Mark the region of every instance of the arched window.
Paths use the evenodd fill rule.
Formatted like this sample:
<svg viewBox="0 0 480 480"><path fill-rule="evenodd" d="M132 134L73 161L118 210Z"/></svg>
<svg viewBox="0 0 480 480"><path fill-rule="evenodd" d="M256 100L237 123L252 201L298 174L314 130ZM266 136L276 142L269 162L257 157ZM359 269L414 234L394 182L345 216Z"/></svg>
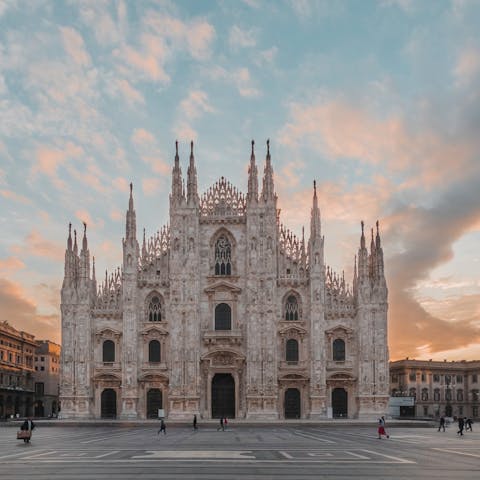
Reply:
<svg viewBox="0 0 480 480"><path fill-rule="evenodd" d="M440 401L440 389L438 388L437 387L434 391L434 401Z"/></svg>
<svg viewBox="0 0 480 480"><path fill-rule="evenodd" d="M147 311L147 315L148 321L153 322L161 322L162 320L162 304L159 296L154 295L151 299L149 303Z"/></svg>
<svg viewBox="0 0 480 480"><path fill-rule="evenodd" d="M298 362L299 356L298 345L298 341L294 339L288 339L286 343L286 361L289 362Z"/></svg>
<svg viewBox="0 0 480 480"><path fill-rule="evenodd" d="M333 360L336 361L345 361L345 344L344 340L340 339L335 339L333 342Z"/></svg>
<svg viewBox="0 0 480 480"><path fill-rule="evenodd" d="M231 309L229 305L225 303L221 303L216 306L215 311L215 330L231 330Z"/></svg>
<svg viewBox="0 0 480 480"><path fill-rule="evenodd" d="M409 396L412 397L416 398L416 388L410 388L409 391Z"/></svg>
<svg viewBox="0 0 480 480"><path fill-rule="evenodd" d="M103 343L103 362L115 362L115 343L111 340L105 340Z"/></svg>
<svg viewBox="0 0 480 480"><path fill-rule="evenodd" d="M231 275L231 245L229 241L225 235L221 235L217 240L215 244L215 275Z"/></svg>
<svg viewBox="0 0 480 480"><path fill-rule="evenodd" d="M421 397L422 401L428 401L428 390L427 388L423 388L422 391Z"/></svg>
<svg viewBox="0 0 480 480"><path fill-rule="evenodd" d="M161 349L160 342L157 340L153 340L149 342L149 362L154 362L159 363L161 360Z"/></svg>
<svg viewBox="0 0 480 480"><path fill-rule="evenodd" d="M445 400L447 401L451 401L452 399L452 393L451 389L447 388L447 389L445 393Z"/></svg>
<svg viewBox="0 0 480 480"><path fill-rule="evenodd" d="M459 389L458 391L457 389L457 395L456 393L457 399L457 401L463 401L464 397L463 393L463 389Z"/></svg>
<svg viewBox="0 0 480 480"><path fill-rule="evenodd" d="M290 321L295 321L299 319L298 303L297 299L294 295L290 295L287 299L286 301L285 308L285 320Z"/></svg>

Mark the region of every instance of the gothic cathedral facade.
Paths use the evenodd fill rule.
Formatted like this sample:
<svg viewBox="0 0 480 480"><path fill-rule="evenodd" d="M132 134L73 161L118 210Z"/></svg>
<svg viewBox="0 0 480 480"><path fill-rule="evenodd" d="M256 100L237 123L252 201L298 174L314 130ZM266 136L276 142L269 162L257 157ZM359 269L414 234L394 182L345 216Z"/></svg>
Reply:
<svg viewBox="0 0 480 480"><path fill-rule="evenodd" d="M290 418L324 419L333 417L370 418L386 412L388 399L387 290L378 224L368 252L362 227L352 286L325 264L320 215L315 184L311 211L309 239L299 238L281 225L268 142L261 192L252 141L246 196L222 177L200 197L192 143L185 186L176 149L170 198L170 222L149 239L137 240L136 217L131 187L123 248L123 265L97 285L94 260L91 266L85 225L80 252L75 232L73 242L70 227L65 256L65 271L61 295L62 334L61 409L62 418L112 418L135 419L156 418L159 408L168 419L215 418L277 419Z"/></svg>

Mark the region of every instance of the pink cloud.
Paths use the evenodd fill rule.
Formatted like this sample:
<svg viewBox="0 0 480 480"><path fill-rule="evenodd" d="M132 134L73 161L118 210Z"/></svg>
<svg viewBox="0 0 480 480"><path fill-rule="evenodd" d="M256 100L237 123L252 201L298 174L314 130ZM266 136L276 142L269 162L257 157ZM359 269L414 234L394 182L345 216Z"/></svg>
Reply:
<svg viewBox="0 0 480 480"><path fill-rule="evenodd" d="M460 53L456 64L454 70L454 74L457 78L457 82L459 85L467 83L475 76L480 72L480 50L472 48L468 48Z"/></svg>
<svg viewBox="0 0 480 480"><path fill-rule="evenodd" d="M200 117L204 112L211 113L215 111L209 102L207 93L203 91L199 90L193 90L189 92L188 96L181 101L180 105L180 109L183 115L185 115L189 120L194 119Z"/></svg>
<svg viewBox="0 0 480 480"><path fill-rule="evenodd" d="M122 192L127 193L129 192L129 184L127 180L122 177L118 177L112 180L112 186L116 189Z"/></svg>
<svg viewBox="0 0 480 480"><path fill-rule="evenodd" d="M156 194L158 191L160 187L160 180L157 178L150 178L142 180L142 185L143 191L146 195L150 196Z"/></svg>
<svg viewBox="0 0 480 480"><path fill-rule="evenodd" d="M132 135L132 139L133 143L139 146L143 146L146 144L154 144L156 140L153 134L145 129L139 128L140 129L135 129L133 134Z"/></svg>
<svg viewBox="0 0 480 480"><path fill-rule="evenodd" d="M3 274L8 273L6 272L11 273L19 270L25 268L25 266L24 262L17 258L18 257L11 256L5 259L0 259L0 271Z"/></svg>
<svg viewBox="0 0 480 480"><path fill-rule="evenodd" d="M32 230L27 236L23 244L18 244L11 247L11 251L17 255L28 256L35 256L47 258L56 261L64 261L64 246L59 243L53 242L44 237L36 230Z"/></svg>
<svg viewBox="0 0 480 480"><path fill-rule="evenodd" d="M119 79L115 82L119 91L128 104L133 105L137 104L137 103L141 104L145 104L145 99L142 93L138 90L133 87L127 80L123 79Z"/></svg>
<svg viewBox="0 0 480 480"><path fill-rule="evenodd" d="M30 199L24 196L10 190L9 190L4 189L0 190L0 195L5 198L22 204L27 205L32 203Z"/></svg>
<svg viewBox="0 0 480 480"><path fill-rule="evenodd" d="M60 30L61 31L63 44L66 51L74 61L77 64L85 67L90 65L91 61L90 57L85 48L85 45L82 36L74 29L70 27L61 27Z"/></svg>

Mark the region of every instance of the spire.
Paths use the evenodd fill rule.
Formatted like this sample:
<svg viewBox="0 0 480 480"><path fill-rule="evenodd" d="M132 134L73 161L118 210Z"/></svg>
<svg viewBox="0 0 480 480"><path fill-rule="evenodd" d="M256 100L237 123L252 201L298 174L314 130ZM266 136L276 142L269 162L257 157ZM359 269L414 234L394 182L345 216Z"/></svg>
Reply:
<svg viewBox="0 0 480 480"><path fill-rule="evenodd" d="M95 262L95 258L93 255L92 262L92 279L96 284L96 279Z"/></svg>
<svg viewBox="0 0 480 480"><path fill-rule="evenodd" d="M271 164L271 160L269 146L269 140L267 140L267 149L266 162L264 170L263 183L262 196L264 201L266 201L275 199L274 185L273 174L273 169Z"/></svg>
<svg viewBox="0 0 480 480"><path fill-rule="evenodd" d="M363 249L365 248L365 244L364 227L364 223L362 219L361 224L361 238L360 245L361 249Z"/></svg>
<svg viewBox="0 0 480 480"><path fill-rule="evenodd" d="M84 228L84 234L82 242L82 251L86 252L88 248L87 244L87 240L86 231L87 226L86 222L83 222Z"/></svg>
<svg viewBox="0 0 480 480"><path fill-rule="evenodd" d="M374 234L373 228L371 228L371 242L370 249L372 254L376 253L375 252Z"/></svg>
<svg viewBox="0 0 480 480"><path fill-rule="evenodd" d="M183 196L182 193L182 175L179 161L178 148L178 141L175 141L175 147L176 151L174 161L174 166L172 170L172 186L171 201L176 202L180 202Z"/></svg>
<svg viewBox="0 0 480 480"><path fill-rule="evenodd" d="M134 209L133 196L133 185L134 184L130 183L130 188L129 207L126 214L126 234L125 239L127 240L136 239L136 214Z"/></svg>
<svg viewBox="0 0 480 480"><path fill-rule="evenodd" d="M143 235L142 252L142 258L145 258L147 253L146 245L146 241L145 228L143 230Z"/></svg>
<svg viewBox="0 0 480 480"><path fill-rule="evenodd" d="M73 251L76 256L78 252L77 241L77 237L76 230L74 230L74 242Z"/></svg>
<svg viewBox="0 0 480 480"><path fill-rule="evenodd" d="M67 243L67 250L70 251L72 250L72 245L71 228L71 223L69 223L69 229Z"/></svg>
<svg viewBox="0 0 480 480"><path fill-rule="evenodd" d="M321 226L320 211L318 206L318 202L316 186L316 182L314 179L313 185L314 191L313 195L313 199L311 213L311 238L321 237Z"/></svg>
<svg viewBox="0 0 480 480"><path fill-rule="evenodd" d="M377 219L376 224L376 248L379 249L381 248L381 241L379 231L379 222Z"/></svg>
<svg viewBox="0 0 480 480"><path fill-rule="evenodd" d="M247 198L249 202L258 201L258 174L257 167L255 162L254 145L254 139L251 142L251 154L250 163L248 171L248 189Z"/></svg>
<svg viewBox="0 0 480 480"><path fill-rule="evenodd" d="M193 141L191 141L190 163L187 172L187 201L189 205L198 203L197 182L197 174L195 166L193 150Z"/></svg>

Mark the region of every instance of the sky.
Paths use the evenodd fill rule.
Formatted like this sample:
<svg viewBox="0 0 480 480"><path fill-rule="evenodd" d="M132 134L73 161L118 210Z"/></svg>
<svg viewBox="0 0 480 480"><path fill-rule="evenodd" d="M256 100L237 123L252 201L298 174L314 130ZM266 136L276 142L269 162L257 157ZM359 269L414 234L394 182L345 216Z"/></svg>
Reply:
<svg viewBox="0 0 480 480"><path fill-rule="evenodd" d="M368 229L379 219L389 294L389 346L391 359L480 359L480 28L480 1L459 0L445 1L382 0L374 1L239 0L235 1L94 1L0 0L0 317L17 328L60 343L60 297L68 224L81 231L86 221L90 255L95 255L98 278L120 266L130 181L133 186L139 238L144 227L149 237L168 221L168 201L175 144L178 138L182 169L185 174L191 139L194 143L200 193L223 175L245 193L251 140L255 139L256 157L262 173L267 142L269 138L282 223L298 234L309 223L313 179L317 181L327 264L351 281L362 219Z"/></svg>

